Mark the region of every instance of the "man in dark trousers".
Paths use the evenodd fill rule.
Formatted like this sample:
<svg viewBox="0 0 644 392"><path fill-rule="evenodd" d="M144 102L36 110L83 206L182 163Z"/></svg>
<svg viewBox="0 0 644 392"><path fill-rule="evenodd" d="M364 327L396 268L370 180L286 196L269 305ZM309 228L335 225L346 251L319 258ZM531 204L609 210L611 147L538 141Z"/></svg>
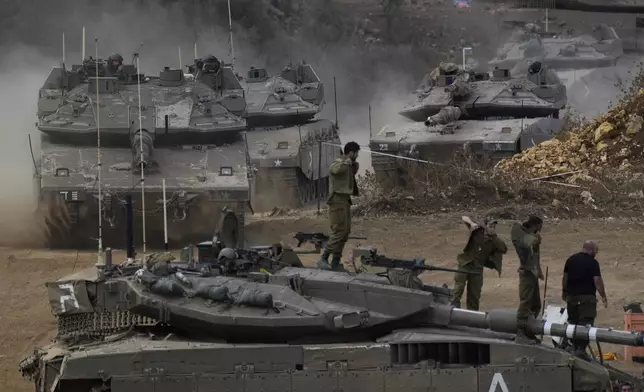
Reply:
<svg viewBox="0 0 644 392"><path fill-rule="evenodd" d="M586 326L593 326L597 313L597 300L596 295L598 291L605 308L608 303L599 264L595 257L599 249L597 243L593 241L585 241L581 251L569 257L565 263L562 281L562 299L567 303L568 323ZM584 356L588 342L582 341L573 341L574 352L578 355Z"/></svg>
<svg viewBox="0 0 644 392"><path fill-rule="evenodd" d="M519 296L520 302L517 313L517 328L516 341L520 343L536 343L538 338L527 329L528 320L531 316L536 318L541 310L541 305L539 281L544 279L540 263L540 250L541 238L540 233L543 223L542 219L536 216L532 215L524 223L515 223L511 230L511 238L520 262L520 266L518 270L519 276Z"/></svg>
<svg viewBox="0 0 644 392"><path fill-rule="evenodd" d="M356 142L352 141L344 145L343 155L336 159L331 165L329 169L330 177L330 183L329 198L327 202L329 208L328 213L331 231L329 240L320 258L317 262L318 267L322 269L342 270L341 259L342 253L351 231L351 196L359 196L355 176L358 170L357 158L361 147ZM333 258L330 265L328 259L331 254Z"/></svg>

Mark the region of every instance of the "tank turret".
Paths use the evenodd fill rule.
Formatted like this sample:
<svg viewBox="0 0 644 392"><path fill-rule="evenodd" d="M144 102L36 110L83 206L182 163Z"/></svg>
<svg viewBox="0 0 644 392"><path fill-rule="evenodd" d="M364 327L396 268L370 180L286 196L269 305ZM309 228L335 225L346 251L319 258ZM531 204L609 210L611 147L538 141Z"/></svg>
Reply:
<svg viewBox="0 0 644 392"><path fill-rule="evenodd" d="M521 63L539 61L554 70L573 70L615 66L618 60L623 54L623 42L614 28L605 24L599 24L595 26L586 33L574 36L571 30L567 31L552 25L548 30L534 23L528 23L522 28L515 30L510 39L498 50L495 58L488 65L511 69Z"/></svg>

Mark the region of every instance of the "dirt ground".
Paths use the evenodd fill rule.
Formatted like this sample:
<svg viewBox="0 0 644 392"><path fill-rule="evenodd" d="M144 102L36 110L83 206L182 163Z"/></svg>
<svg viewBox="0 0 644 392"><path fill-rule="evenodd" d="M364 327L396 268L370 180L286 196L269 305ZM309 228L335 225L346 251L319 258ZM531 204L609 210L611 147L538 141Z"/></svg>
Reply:
<svg viewBox="0 0 644 392"><path fill-rule="evenodd" d="M5 299L0 303L0 390L10 392L30 392L34 388L21 378L17 368L18 362L36 346L48 343L53 336L55 321L49 310L45 295L44 283L85 267L91 267L95 261L95 254L90 253L0 248L0 296ZM599 308L598 324L623 329L623 302L644 299L644 287L641 283L644 264L641 260L641 250L644 245L644 224L612 220L599 221L547 221L543 232L543 264L549 268L547 299L549 303L559 303L561 271L566 257L578 250L585 239L597 239L600 245L600 260L610 303L608 309ZM401 258L423 256L430 265L454 267L455 256L464 243L465 231L457 216L435 216L431 217L382 218L376 221L367 219L355 221L353 234L367 236L368 240L360 242L377 246L381 253ZM326 230L325 219L308 218L280 218L256 220L248 225L249 240L254 243L267 243L279 240L292 243L291 235L296 231ZM504 270L501 278L491 271L486 271L482 305L484 309L515 306L517 301L516 257L511 250L504 261ZM452 275L448 273L426 273L423 278L426 282L452 284ZM510 222L501 222L499 229L500 236L508 240ZM358 244L358 240L352 240L346 250ZM312 262L315 256L307 256L307 261ZM118 253L114 256L118 259L123 253Z"/></svg>

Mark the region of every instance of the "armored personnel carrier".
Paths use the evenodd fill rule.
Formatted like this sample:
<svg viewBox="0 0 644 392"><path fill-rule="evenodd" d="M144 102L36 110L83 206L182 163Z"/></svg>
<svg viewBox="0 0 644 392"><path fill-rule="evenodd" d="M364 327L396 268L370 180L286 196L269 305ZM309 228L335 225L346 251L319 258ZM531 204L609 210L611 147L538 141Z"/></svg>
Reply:
<svg viewBox="0 0 644 392"><path fill-rule="evenodd" d="M64 67L54 67L39 92L37 129L41 132L41 155L37 167L41 200L41 211L45 217L50 247L84 247L95 243L98 232L98 215L102 214L102 233L106 243L117 245L125 242L123 226L125 222L124 197L132 194L134 201L137 241L141 241L140 225L144 207L147 221L146 239L151 245L163 244L163 209L162 180L166 183L169 244L181 244L211 235L222 204L236 209L241 218L249 197L246 151L240 132L247 127L242 115L246 105L242 89L232 70L217 63L199 63L199 72L193 80L187 80L182 70L162 68L158 76L142 76L134 65L124 64L121 55L113 55L108 62L90 58L69 70ZM98 138L99 134L101 178L99 183ZM99 208L98 189L103 193ZM145 197L143 204L141 188L144 184Z"/></svg>
<svg viewBox="0 0 644 392"><path fill-rule="evenodd" d="M110 262L47 284L50 305L58 321L58 338L51 346L37 349L19 365L24 376L34 380L35 392L213 391L223 389L234 392L271 390L304 391L312 389L354 391L446 391L451 390L479 392L526 390L550 390L558 392L612 391L627 383L636 391L642 391L640 380L593 360L580 358L547 343L523 344L515 342L516 310L494 310L489 313L457 309L450 305L450 289L425 284L414 289L390 282L388 275L328 271L281 265L269 250L223 248L205 266L190 262L172 263L156 258L154 263L114 265ZM638 346L644 345L643 334L531 319L528 329L537 335ZM374 248L363 247L353 253L365 266L388 266L397 271L410 265L412 275L424 264L422 260L394 260L378 254Z"/></svg>
<svg viewBox="0 0 644 392"><path fill-rule="evenodd" d="M567 102L566 89L555 73L538 63L534 63L529 69L526 77L512 78L509 70L495 69L491 75L463 71L459 68L442 65L425 81L416 101L399 113L417 122L385 126L370 139L370 150L377 152L372 155L372 165L378 180L404 180L407 165L396 156L408 157L438 163L450 162L456 152L464 152L492 163L549 139L561 128L562 122L557 120L559 111Z"/></svg>
<svg viewBox="0 0 644 392"><path fill-rule="evenodd" d="M324 198L328 195L329 166L340 153L340 139L337 132L337 126L329 120L316 118L324 103L324 86L311 65L302 62L296 66L287 66L277 76L269 76L266 69L252 67L241 81L247 102L245 117L250 131L247 136L250 160L256 171L253 183L253 207L257 210L266 210L276 206L294 208L306 205L320 197Z"/></svg>
<svg viewBox="0 0 644 392"><path fill-rule="evenodd" d="M619 57L623 55L623 45L614 28L604 24L596 26L589 35L573 36L571 31L545 32L538 24L528 23L522 28L515 31L507 42L497 51L497 57L488 63L494 67L512 69L520 63L530 63L538 61L553 69L582 69L615 66Z"/></svg>

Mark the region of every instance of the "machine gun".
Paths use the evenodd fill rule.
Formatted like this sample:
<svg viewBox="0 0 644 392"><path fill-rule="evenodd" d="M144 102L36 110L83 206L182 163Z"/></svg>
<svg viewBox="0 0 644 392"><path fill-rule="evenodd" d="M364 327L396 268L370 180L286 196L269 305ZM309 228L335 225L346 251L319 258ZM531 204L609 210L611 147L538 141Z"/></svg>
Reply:
<svg viewBox="0 0 644 392"><path fill-rule="evenodd" d="M438 267L429 265L425 265L425 259L421 258L409 260L401 259L395 259L387 257L383 255L378 255L376 247L359 247L353 250L353 258L360 257L360 260L363 266L370 266L391 269L399 269L431 271L442 271L467 274L472 275L480 275L480 273L442 267Z"/></svg>
<svg viewBox="0 0 644 392"><path fill-rule="evenodd" d="M310 233L298 232L293 236L297 241L297 247L299 247L304 243L309 243L315 245L315 253L320 253L322 248L330 239L329 235L320 232L314 233ZM349 236L348 239L367 239L366 237L354 236ZM301 251L297 253L302 253Z"/></svg>

